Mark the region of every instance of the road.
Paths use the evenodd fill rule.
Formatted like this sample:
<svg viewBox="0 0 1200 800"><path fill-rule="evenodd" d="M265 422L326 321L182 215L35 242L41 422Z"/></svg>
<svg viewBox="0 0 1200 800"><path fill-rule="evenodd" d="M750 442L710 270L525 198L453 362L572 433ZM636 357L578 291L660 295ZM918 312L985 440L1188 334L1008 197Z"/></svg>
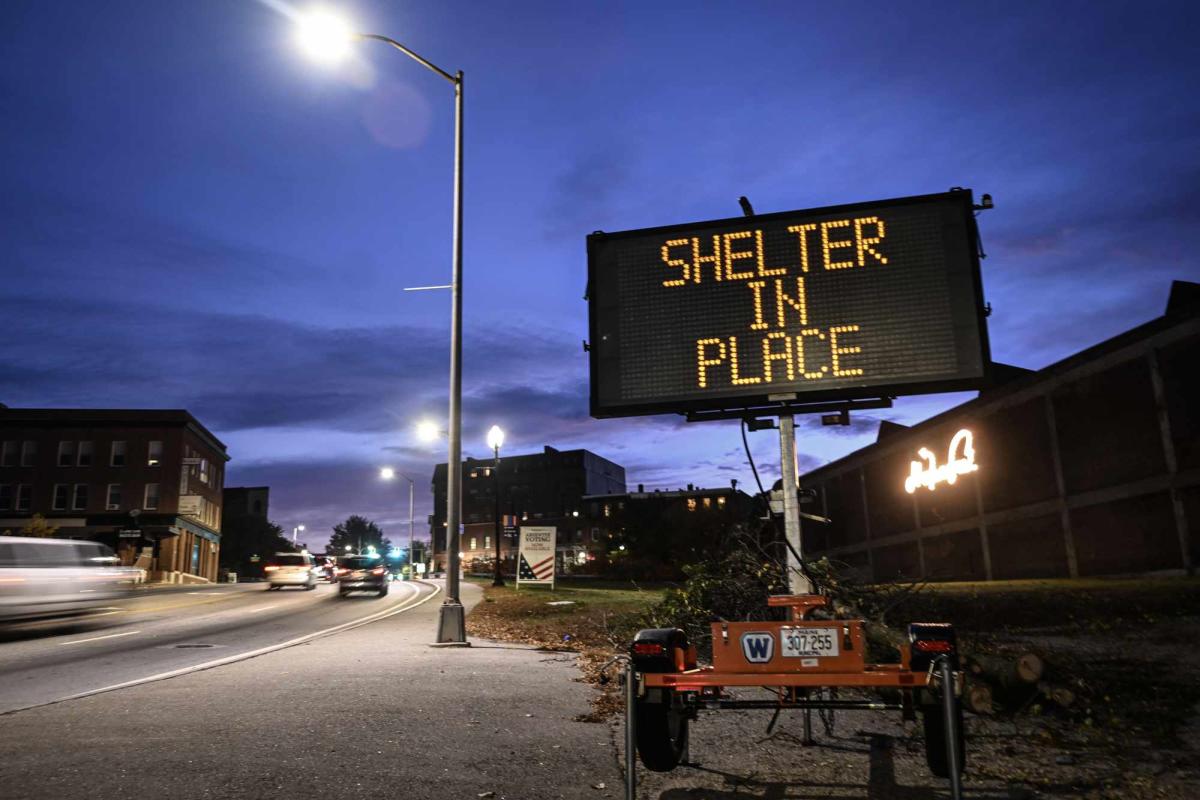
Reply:
<svg viewBox="0 0 1200 800"><path fill-rule="evenodd" d="M430 647L442 594L438 585L419 582L382 600L366 596L341 602L327 586L314 591L266 592L256 585L150 594L125 604L109 628L58 632L0 642L0 695L6 709L184 669L185 673L0 715L0 794L7 800L97 798L375 798L401 796L409 800L457 798L610 800L622 794L610 727L574 720L588 711L595 690L580 681L573 655L477 640L468 648ZM185 669L272 645L285 647L191 672ZM367 617L377 609L397 612L297 642L298 638ZM465 582L461 599L468 610L482 598L480 588ZM220 646L200 649L176 647L194 643Z"/></svg>
<svg viewBox="0 0 1200 800"><path fill-rule="evenodd" d="M340 598L332 584L321 584L313 591L289 588L267 592L264 584L249 583L186 588L155 588L143 590L84 622L33 625L0 632L0 713L23 709L244 655L313 635L321 635L361 621L398 613L436 592L435 585L424 583L394 583L385 599L366 594Z"/></svg>

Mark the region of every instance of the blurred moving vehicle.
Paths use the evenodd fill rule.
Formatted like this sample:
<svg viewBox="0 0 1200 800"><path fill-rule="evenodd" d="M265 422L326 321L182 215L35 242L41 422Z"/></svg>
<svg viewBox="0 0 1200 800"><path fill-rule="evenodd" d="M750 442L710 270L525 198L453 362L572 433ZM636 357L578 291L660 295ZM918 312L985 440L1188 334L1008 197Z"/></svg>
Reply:
<svg viewBox="0 0 1200 800"><path fill-rule="evenodd" d="M0 623L46 617L84 614L97 609L125 596L141 576L141 571L133 567L123 567L112 549L101 543L63 539L20 537L0 535Z"/></svg>
<svg viewBox="0 0 1200 800"><path fill-rule="evenodd" d="M333 583L337 581L336 563L333 557L317 555L313 556L315 563L313 570L314 574L320 579Z"/></svg>
<svg viewBox="0 0 1200 800"><path fill-rule="evenodd" d="M382 556L375 554L346 555L339 559L338 575L339 595L345 599L351 591L375 591L379 597L387 596L389 588L389 574Z"/></svg>
<svg viewBox="0 0 1200 800"><path fill-rule="evenodd" d="M317 583L317 577L313 569L313 559L311 555L304 553L276 553L264 567L264 574L268 584L267 590L276 590L288 586L302 586L307 590L315 590Z"/></svg>

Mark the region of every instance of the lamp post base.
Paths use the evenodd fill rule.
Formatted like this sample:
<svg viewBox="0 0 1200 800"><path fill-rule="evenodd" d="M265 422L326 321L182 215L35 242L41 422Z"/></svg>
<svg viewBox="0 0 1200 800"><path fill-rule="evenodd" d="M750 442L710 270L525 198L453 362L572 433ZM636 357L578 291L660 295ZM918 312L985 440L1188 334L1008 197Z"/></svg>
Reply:
<svg viewBox="0 0 1200 800"><path fill-rule="evenodd" d="M436 644L466 644L465 629L465 617L464 608L460 602L444 602L439 611Z"/></svg>

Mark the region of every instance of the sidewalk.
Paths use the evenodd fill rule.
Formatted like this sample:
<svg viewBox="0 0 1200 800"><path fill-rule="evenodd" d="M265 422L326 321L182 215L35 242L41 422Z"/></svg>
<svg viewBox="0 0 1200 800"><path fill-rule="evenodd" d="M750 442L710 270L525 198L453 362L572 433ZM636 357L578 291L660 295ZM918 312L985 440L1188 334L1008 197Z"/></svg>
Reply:
<svg viewBox="0 0 1200 800"><path fill-rule="evenodd" d="M440 596L415 609L377 623L261 657L196 674L4 717L0 730L0 781L6 798L261 798L265 797L380 798L620 798L621 783L606 726L572 721L587 710L592 688L577 682L573 656L476 641L471 648L430 648ZM464 583L463 600L469 606L479 601L480 589Z"/></svg>

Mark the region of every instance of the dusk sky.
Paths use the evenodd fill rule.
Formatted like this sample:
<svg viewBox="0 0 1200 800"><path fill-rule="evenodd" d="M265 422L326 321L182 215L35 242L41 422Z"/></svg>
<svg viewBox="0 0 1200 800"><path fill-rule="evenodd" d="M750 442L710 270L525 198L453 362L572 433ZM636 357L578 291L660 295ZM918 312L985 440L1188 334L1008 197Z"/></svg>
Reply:
<svg viewBox="0 0 1200 800"><path fill-rule="evenodd" d="M687 424L672 416L596 421L588 416L585 235L738 215L739 194L768 212L946 191L958 185L994 195L996 208L980 217L992 353L996 361L1037 369L1163 313L1171 279L1200 280L1200 6L1195 3L838 3L360 2L339 4L360 30L394 36L444 69L466 71L464 454L484 457L486 429L497 423L508 432L508 454L585 447L625 466L629 486L753 485L736 423ZM449 283L454 89L382 43L361 43L352 60L332 68L307 61L295 46L285 0L3 1L0 5L0 259L1 401L12 407L185 408L228 445L227 485L269 485L273 520L287 528L303 522L311 545L324 545L330 526L354 512L375 518L394 539L407 532L407 484L381 484L378 466L390 464L417 479L417 536L427 533L432 465L446 458L444 442L424 445L412 433L419 418L445 421L450 327L448 291L404 292L405 287ZM909 398L840 430L800 420L802 469L826 462L873 441L879 419L913 423L973 395ZM752 433L755 455L772 482L778 474L778 436Z"/></svg>

